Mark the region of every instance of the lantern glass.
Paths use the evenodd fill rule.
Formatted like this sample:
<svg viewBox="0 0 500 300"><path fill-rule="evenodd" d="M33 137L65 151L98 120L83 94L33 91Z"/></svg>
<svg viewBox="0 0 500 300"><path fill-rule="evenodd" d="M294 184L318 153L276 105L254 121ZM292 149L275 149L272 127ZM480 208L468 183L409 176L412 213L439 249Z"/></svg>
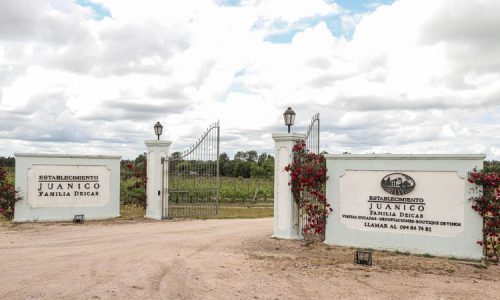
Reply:
<svg viewBox="0 0 500 300"><path fill-rule="evenodd" d="M159 123L161 122L157 122L154 126L154 129L155 133L158 137L159 140L159 136L162 134L163 126Z"/></svg>
<svg viewBox="0 0 500 300"><path fill-rule="evenodd" d="M283 115L284 117L284 119L285 125L290 126L294 124L295 116L296 115L294 111L290 108L292 107L288 107L288 108Z"/></svg>

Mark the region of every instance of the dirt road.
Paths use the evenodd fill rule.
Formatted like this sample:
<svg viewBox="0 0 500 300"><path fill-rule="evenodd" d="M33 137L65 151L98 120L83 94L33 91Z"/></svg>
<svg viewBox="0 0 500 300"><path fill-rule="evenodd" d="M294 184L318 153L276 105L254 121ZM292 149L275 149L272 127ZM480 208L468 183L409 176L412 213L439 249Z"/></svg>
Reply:
<svg viewBox="0 0 500 300"><path fill-rule="evenodd" d="M82 225L66 223L52 223L9 225L0 225L0 299L334 299L338 298L367 299L405 299L409 298L436 299L498 299L500 286L500 266L494 266L484 269L447 259L410 256L379 252L374 254L375 265L369 268L352 265L352 249L320 245L304 246L302 242L271 239L272 220L268 219L230 220L136 221L88 222Z"/></svg>

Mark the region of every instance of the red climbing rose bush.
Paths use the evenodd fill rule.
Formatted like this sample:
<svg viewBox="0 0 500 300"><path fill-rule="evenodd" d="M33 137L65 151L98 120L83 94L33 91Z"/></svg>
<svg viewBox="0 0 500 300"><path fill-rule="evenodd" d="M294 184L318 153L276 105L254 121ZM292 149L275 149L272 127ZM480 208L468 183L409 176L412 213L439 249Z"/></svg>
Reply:
<svg viewBox="0 0 500 300"><path fill-rule="evenodd" d="M13 220L14 214L15 202L22 200L18 193L15 189L13 184L9 181L7 177L7 173L4 169L0 167L0 215L2 215L9 220Z"/></svg>
<svg viewBox="0 0 500 300"><path fill-rule="evenodd" d="M500 174L496 172L491 172L477 171L475 168L469 175L468 181L476 185L476 191L479 191L479 187L482 187L482 195L471 197L472 207L479 215L483 217L483 240L476 242L482 246L485 254L488 258L499 260L500 254L500 245L499 241L500 227Z"/></svg>
<svg viewBox="0 0 500 300"><path fill-rule="evenodd" d="M327 216L332 210L326 199L325 192L325 188L327 177L326 159L323 155L311 152L307 149L304 141L298 141L294 146L292 150L293 154L293 159L292 163L285 167L285 171L290 172L290 180L289 184L291 187L293 196L299 208L306 212L306 218L303 230L303 234L315 234L324 238L325 234L326 220Z"/></svg>

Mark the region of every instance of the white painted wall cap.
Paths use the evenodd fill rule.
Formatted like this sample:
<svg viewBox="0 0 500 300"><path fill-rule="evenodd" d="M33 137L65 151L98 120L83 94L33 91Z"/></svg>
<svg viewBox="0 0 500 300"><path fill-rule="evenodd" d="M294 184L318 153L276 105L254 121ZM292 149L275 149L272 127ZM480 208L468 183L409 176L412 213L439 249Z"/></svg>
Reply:
<svg viewBox="0 0 500 300"><path fill-rule="evenodd" d="M479 160L484 160L486 157L486 155L481 153L482 154L329 154L325 155L325 159L336 160Z"/></svg>
<svg viewBox="0 0 500 300"><path fill-rule="evenodd" d="M274 141L294 141L302 139L305 139L305 134L301 133L272 133L272 137Z"/></svg>
<svg viewBox="0 0 500 300"><path fill-rule="evenodd" d="M160 140L146 140L144 141L146 145L146 146L150 147L152 146L163 147L167 147L171 145L172 143L172 141Z"/></svg>
<svg viewBox="0 0 500 300"><path fill-rule="evenodd" d="M123 156L105 155L91 155L69 154L65 154L43 153L14 153L15 158L16 157L32 157L37 158L35 157L52 158L75 158L106 159L121 159L122 157Z"/></svg>

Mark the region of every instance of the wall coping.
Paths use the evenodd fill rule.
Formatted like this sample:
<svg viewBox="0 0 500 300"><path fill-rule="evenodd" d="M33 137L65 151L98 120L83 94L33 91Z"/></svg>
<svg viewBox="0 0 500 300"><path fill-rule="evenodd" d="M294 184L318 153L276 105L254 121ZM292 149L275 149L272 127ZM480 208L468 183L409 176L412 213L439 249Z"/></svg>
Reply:
<svg viewBox="0 0 500 300"><path fill-rule="evenodd" d="M273 140L277 142L282 141L296 141L301 139L305 139L305 134L301 133L272 133L272 136Z"/></svg>
<svg viewBox="0 0 500 300"><path fill-rule="evenodd" d="M486 157L486 155L481 153L482 154L328 154L324 155L327 160L484 160Z"/></svg>
<svg viewBox="0 0 500 300"><path fill-rule="evenodd" d="M38 157L47 158L76 158L97 159L121 159L122 157L123 156L109 155L91 155L69 154L63 154L41 153L14 153L15 158L16 157L34 157L34 158Z"/></svg>
<svg viewBox="0 0 500 300"><path fill-rule="evenodd" d="M162 140L145 140L144 142L146 146L151 147L169 147L172 143L172 141Z"/></svg>

